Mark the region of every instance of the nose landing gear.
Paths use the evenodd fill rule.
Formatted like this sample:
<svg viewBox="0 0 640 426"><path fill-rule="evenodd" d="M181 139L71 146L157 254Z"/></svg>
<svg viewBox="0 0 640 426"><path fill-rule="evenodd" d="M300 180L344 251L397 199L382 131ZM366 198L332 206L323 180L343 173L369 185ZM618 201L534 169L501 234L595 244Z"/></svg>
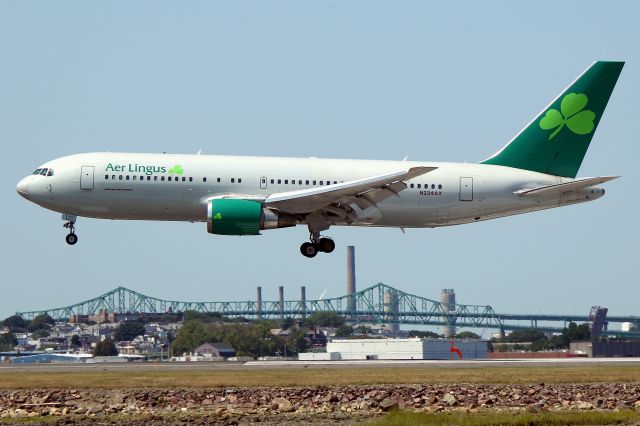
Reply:
<svg viewBox="0 0 640 426"><path fill-rule="evenodd" d="M318 252L331 253L335 248L335 242L331 238L325 237L320 237L319 233L310 233L310 242L306 242L301 245L300 250L305 257L312 258L316 256Z"/></svg>
<svg viewBox="0 0 640 426"><path fill-rule="evenodd" d="M76 216L67 214L62 214L62 219L68 221L62 226L69 229L69 234L65 238L66 242L70 245L75 245L79 239L75 233L75 228Z"/></svg>

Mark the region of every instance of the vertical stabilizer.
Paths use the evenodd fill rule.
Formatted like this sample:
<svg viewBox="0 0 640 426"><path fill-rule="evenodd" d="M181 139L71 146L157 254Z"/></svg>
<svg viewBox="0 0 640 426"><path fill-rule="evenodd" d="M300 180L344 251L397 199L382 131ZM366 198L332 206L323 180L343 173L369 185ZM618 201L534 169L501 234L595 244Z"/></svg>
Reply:
<svg viewBox="0 0 640 426"><path fill-rule="evenodd" d="M482 162L482 164L500 165L555 175L575 178L625 62L596 61L573 82L501 150L490 158Z"/></svg>

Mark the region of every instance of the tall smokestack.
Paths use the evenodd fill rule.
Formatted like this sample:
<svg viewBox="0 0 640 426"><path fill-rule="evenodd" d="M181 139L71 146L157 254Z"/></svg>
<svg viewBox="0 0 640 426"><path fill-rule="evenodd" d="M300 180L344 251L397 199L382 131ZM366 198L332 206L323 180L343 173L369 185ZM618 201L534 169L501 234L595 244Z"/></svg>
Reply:
<svg viewBox="0 0 640 426"><path fill-rule="evenodd" d="M305 286L301 286L301 293L300 306L303 319L304 318L306 317L306 288Z"/></svg>
<svg viewBox="0 0 640 426"><path fill-rule="evenodd" d="M455 293L454 289L443 289L442 288L440 298L442 312L446 315L442 315L442 321L449 322L449 325L445 325L441 326L441 333L446 337L453 337L456 333L456 327L452 324L455 324L456 319L453 315L456 311L456 304Z"/></svg>
<svg viewBox="0 0 640 426"><path fill-rule="evenodd" d="M279 305L280 315L281 319L284 319L284 288L283 286L279 286Z"/></svg>
<svg viewBox="0 0 640 426"><path fill-rule="evenodd" d="M262 318L262 288L258 285L257 290L256 307L258 320Z"/></svg>
<svg viewBox="0 0 640 426"><path fill-rule="evenodd" d="M398 334L400 330L400 327L398 323L399 299L397 292L393 290L389 289L384 291L383 297L383 301L384 305L383 308L387 321L389 321L388 329L391 334L394 335Z"/></svg>
<svg viewBox="0 0 640 426"><path fill-rule="evenodd" d="M350 312L354 312L356 309L356 303L354 295L356 291L355 261L355 246L347 246L347 294L349 297L349 304L348 308Z"/></svg>

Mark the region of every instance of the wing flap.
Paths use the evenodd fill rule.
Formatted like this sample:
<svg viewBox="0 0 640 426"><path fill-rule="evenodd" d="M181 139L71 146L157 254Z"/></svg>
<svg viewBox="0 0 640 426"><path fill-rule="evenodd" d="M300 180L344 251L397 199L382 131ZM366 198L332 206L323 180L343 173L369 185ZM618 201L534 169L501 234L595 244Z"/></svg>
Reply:
<svg viewBox="0 0 640 426"><path fill-rule="evenodd" d="M330 185L294 191L272 194L265 199L266 205L292 213L307 213L333 203L343 203L363 200L365 205L374 204L396 194L402 190L406 189L406 185L403 181L411 179L437 169L437 167L418 166L391 173Z"/></svg>

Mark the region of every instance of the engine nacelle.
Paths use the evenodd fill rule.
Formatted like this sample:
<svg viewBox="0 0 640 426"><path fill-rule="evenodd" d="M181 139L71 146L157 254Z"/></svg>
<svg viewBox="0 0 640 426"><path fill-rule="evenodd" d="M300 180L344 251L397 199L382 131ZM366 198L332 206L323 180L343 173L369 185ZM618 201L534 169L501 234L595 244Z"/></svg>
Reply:
<svg viewBox="0 0 640 426"><path fill-rule="evenodd" d="M297 221L295 216L283 213L264 207L262 203L257 201L237 199L216 199L209 201L208 205L207 220L207 231L212 234L227 235L259 235L261 230L272 229L295 226Z"/></svg>

